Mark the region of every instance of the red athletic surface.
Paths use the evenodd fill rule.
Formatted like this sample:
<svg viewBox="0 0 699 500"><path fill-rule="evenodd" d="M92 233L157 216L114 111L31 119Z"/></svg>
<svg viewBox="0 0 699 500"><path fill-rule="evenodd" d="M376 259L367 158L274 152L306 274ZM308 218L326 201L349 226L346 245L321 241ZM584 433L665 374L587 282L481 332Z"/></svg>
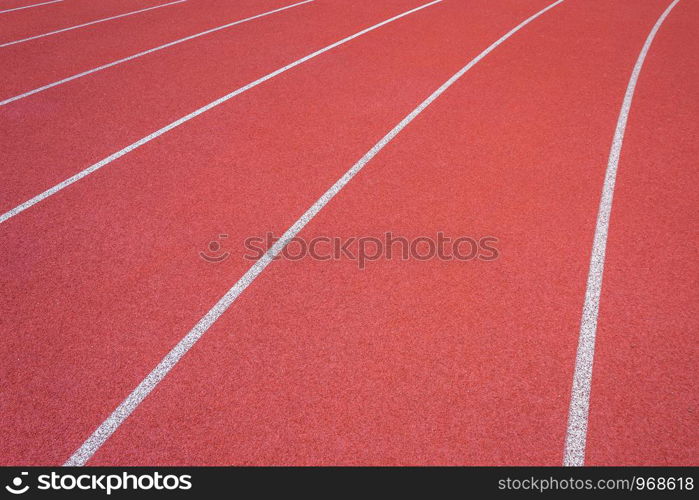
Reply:
<svg viewBox="0 0 699 500"><path fill-rule="evenodd" d="M169 2L169 0L62 0L64 1L3 13L0 29L1 43L81 24L131 11ZM0 11L39 4L50 0L10 0L0 3Z"/></svg>
<svg viewBox="0 0 699 500"><path fill-rule="evenodd" d="M402 132L302 231L301 236L380 236L386 231L405 236L497 236L500 256L495 262L375 261L361 271L353 261L277 261L268 267L96 454L89 464L561 464L581 310L597 209L612 136L630 73L644 40L668 1L568 1L531 23L488 55ZM242 258L244 238L272 231L279 235L384 134L449 77L501 35L548 4L550 0L444 1L338 47L201 115L0 225L1 252L0 377L1 381L0 464L61 464L91 433L252 264ZM619 169L602 297L587 457L590 464L691 464L697 461L696 373L697 73L697 6L683 0L661 28L639 80ZM319 0L173 47L0 107L3 212L177 118L277 68L352 33L424 3L415 0L368 2ZM0 63L14 69L0 82L1 99L207 28L293 3L289 1L191 1L0 50ZM0 19L2 42L158 3L104 1L101 12L85 9L82 0L67 0L61 4L18 11L17 20ZM222 232L231 258L214 266L196 255Z"/></svg>
<svg viewBox="0 0 699 500"><path fill-rule="evenodd" d="M692 55L699 52L697 32L699 5L695 2L680 2L664 25L650 52L637 89L622 153L607 255L591 406L588 464L620 464L696 465L699 449L697 370L699 321L696 314L699 288L697 233L699 200L697 159L699 154L699 61Z"/></svg>
<svg viewBox="0 0 699 500"><path fill-rule="evenodd" d="M219 26L297 2L280 0L245 0L232 2L223 0L188 0L182 3L171 5L22 43L4 48L3 58L13 62L3 74L3 99L125 57ZM105 6L111 4L109 11L91 12L78 22L67 19L48 26L24 27L16 33L2 33L0 44L80 24L167 3L172 0L113 2L87 0L88 5L105 10ZM210 46L222 41L220 49L225 49L225 43L217 34L208 41ZM198 54L204 58L216 57L200 50ZM233 31L243 27L245 23L227 29ZM200 38L184 44L195 44L206 38ZM149 57L156 60L165 52ZM138 60L124 64L139 65ZM187 46L174 46L170 51ZM261 19L249 22L267 22ZM47 57L47 52L52 52L52 57ZM81 0L66 0L72 2L81 2ZM159 60L159 65L168 64ZM54 102L62 100L56 96ZM293 8L303 9L304 5Z"/></svg>

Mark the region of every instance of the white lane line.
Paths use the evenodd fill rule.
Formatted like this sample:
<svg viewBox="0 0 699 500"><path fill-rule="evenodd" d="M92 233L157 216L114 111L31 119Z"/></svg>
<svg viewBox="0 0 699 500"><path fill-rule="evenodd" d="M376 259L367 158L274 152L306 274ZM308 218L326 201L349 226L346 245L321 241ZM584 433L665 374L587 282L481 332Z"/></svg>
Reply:
<svg viewBox="0 0 699 500"><path fill-rule="evenodd" d="M595 342L607 239L615 184L619 160L627 122L637 81L650 46L656 34L670 12L680 0L674 0L661 15L647 37L633 69L626 91L614 135L604 181L597 218L584 303L582 314L571 396L563 462L563 466L583 466L584 464Z"/></svg>
<svg viewBox="0 0 699 500"><path fill-rule="evenodd" d="M31 8L55 3L64 1L62 0L53 0L49 1L25 6L8 9L0 11L0 14L16 11Z"/></svg>
<svg viewBox="0 0 699 500"><path fill-rule="evenodd" d="M0 44L0 48L9 46L37 39L65 32L104 22L117 19L152 10L184 2L188 0L177 0L172 2L158 5L117 15L97 20L77 25L30 37Z"/></svg>
<svg viewBox="0 0 699 500"><path fill-rule="evenodd" d="M559 0L527 19L508 32L482 52L456 73L421 103L379 141L333 185L287 230L284 234L233 286L179 342L135 389L93 433L73 455L65 462L64 466L77 466L84 465L182 358L237 298L262 272L282 250L327 203L375 156L403 129L436 99L477 63L507 39L526 25L550 9L564 1Z"/></svg>
<svg viewBox="0 0 699 500"><path fill-rule="evenodd" d="M244 92L321 54L387 24L435 4L442 2L444 0L434 0L365 29L310 54L270 73L212 102L173 122L96 163L5 213L0 216L0 224L15 216L30 207L67 187L117 159L173 129L209 110Z"/></svg>
<svg viewBox="0 0 699 500"><path fill-rule="evenodd" d="M315 0L305 0L287 6L266 12L204 31L133 55L100 66L71 76L55 82L37 88L16 96L0 101L0 107L18 100L77 79L97 72L135 59L196 38L243 23L279 12L314 1Z"/></svg>

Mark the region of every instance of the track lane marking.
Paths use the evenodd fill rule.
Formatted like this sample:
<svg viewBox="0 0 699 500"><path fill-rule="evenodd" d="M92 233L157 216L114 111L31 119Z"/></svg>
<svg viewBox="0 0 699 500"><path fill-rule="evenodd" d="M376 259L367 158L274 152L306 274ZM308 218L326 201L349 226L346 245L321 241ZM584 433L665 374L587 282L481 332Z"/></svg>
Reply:
<svg viewBox="0 0 699 500"><path fill-rule="evenodd" d="M45 37L73 30L108 21L117 19L152 10L188 1L186 0L175 0L175 1L150 7L117 15L77 25L41 34L0 44L0 48L6 47L17 44Z"/></svg>
<svg viewBox="0 0 699 500"><path fill-rule="evenodd" d="M356 33L312 53L270 73L202 107L131 144L96 163L3 214L0 217L1 224L34 205L69 186L117 159L138 148L175 128L244 92L259 85L264 82L328 51L389 23L443 1L444 0L434 0L430 2L395 16Z"/></svg>
<svg viewBox="0 0 699 500"><path fill-rule="evenodd" d="M284 234L232 287L195 325L111 414L87 439L64 464L64 466L81 466L86 463L182 358L230 306L245 289L253 282L281 251L332 198L373 158L402 130L436 99L477 63L515 33L535 19L565 0L558 0L520 23L488 47L451 77L412 111L382 138L311 206Z"/></svg>
<svg viewBox="0 0 699 500"><path fill-rule="evenodd" d="M614 134L599 205L581 321L570 402L563 463L564 466L583 466L584 461L588 422L591 384L596 335L606 247L617 171L626 127L636 85L645 59L654 38L659 29L671 11L680 0L674 0L661 15L648 35L635 64L627 87Z"/></svg>
<svg viewBox="0 0 699 500"><path fill-rule="evenodd" d="M62 0L52 0L50 1L44 2L25 6L19 7L3 10L0 11L0 14L16 11L31 8L55 3L64 1Z"/></svg>
<svg viewBox="0 0 699 500"><path fill-rule="evenodd" d="M240 24L286 10L307 3L313 2L315 0L304 0L299 2L226 24L155 47L97 67L71 76L6 99L0 102L1 107L16 101L69 82L77 79L118 65L191 40Z"/></svg>

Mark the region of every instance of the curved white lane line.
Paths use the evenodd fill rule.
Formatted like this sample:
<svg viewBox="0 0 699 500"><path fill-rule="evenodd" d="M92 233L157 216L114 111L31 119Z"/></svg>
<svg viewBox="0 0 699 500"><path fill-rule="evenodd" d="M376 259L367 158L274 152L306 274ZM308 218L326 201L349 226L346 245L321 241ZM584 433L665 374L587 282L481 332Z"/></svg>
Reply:
<svg viewBox="0 0 699 500"><path fill-rule="evenodd" d="M71 76L6 99L0 102L0 106L3 106L38 93L100 71L173 46L217 31L221 30L291 8L314 1L315 0L303 0L303 1L233 22L220 26L180 39L159 46L97 67Z"/></svg>
<svg viewBox="0 0 699 500"><path fill-rule="evenodd" d="M58 192L117 159L190 120L244 92L325 52L396 20L442 1L444 0L435 0L393 17L363 30L312 53L270 73L206 105L156 131L96 163L5 213L0 216L0 224L13 217L39 202Z"/></svg>
<svg viewBox="0 0 699 500"><path fill-rule="evenodd" d="M64 0L52 0L50 1L44 2L25 6L8 9L0 11L0 14L16 11L30 8L61 2Z"/></svg>
<svg viewBox="0 0 699 500"><path fill-rule="evenodd" d="M602 190L594 237L579 335L579 340L576 358L569 412L563 466L580 466L584 465L594 351L607 238L615 184L619 160L626 126L637 81L645 59L655 35L671 11L680 0L674 0L661 15L647 37L633 69L626 91L614 135Z"/></svg>
<svg viewBox="0 0 699 500"><path fill-rule="evenodd" d="M177 0L172 2L158 5L142 9L121 14L93 21L65 28L13 41L0 44L0 48L9 46L37 39L65 32L116 19L164 7L184 2L188 0Z"/></svg>
<svg viewBox="0 0 699 500"><path fill-rule="evenodd" d="M525 20L488 47L443 84L412 111L377 143L313 204L283 235L233 286L179 342L135 389L93 433L73 455L66 461L65 466L77 466L84 465L161 381L179 361L231 305L237 298L262 272L282 250L359 171L375 156L402 130L428 106L484 57L519 30L550 9L564 1L558 0Z"/></svg>

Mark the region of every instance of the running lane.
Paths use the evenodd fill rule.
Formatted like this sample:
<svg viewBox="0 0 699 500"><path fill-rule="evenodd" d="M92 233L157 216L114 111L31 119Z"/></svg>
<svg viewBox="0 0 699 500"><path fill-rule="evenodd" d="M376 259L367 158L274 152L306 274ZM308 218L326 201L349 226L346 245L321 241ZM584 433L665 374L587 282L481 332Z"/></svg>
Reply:
<svg viewBox="0 0 699 500"><path fill-rule="evenodd" d="M203 31L292 4L298 3L292 0L244 0L237 2L225 2L221 0L190 0L182 3L151 10L73 30L0 48L0 59L8 69L2 75L0 100L10 98L74 75ZM31 32L27 36L38 35L47 32ZM68 23L65 27L73 26L81 23ZM130 11L122 7L121 14ZM15 41L2 39L0 43ZM236 30L236 26L227 29Z"/></svg>
<svg viewBox="0 0 699 500"><path fill-rule="evenodd" d="M612 210L601 298L592 384L586 465L695 465L699 458L699 399L696 387L698 377L696 340L699 327L697 304L699 297L697 238L699 200L697 158L699 154L699 63L694 55L699 53L699 3L681 1L664 23L651 47L638 82L623 143Z"/></svg>
<svg viewBox="0 0 699 500"><path fill-rule="evenodd" d="M2 399L9 409L0 426L3 459L10 463L62 463L218 299L247 269L251 262L241 259L244 238L287 227L381 136L446 79L507 30L551 2L510 0L497 2L480 0L472 2L443 2L375 30L248 91L150 143L1 225L3 302L0 374L5 382ZM218 265L207 262L197 255L214 239L235 255ZM337 19L351 15L335 3Z"/></svg>
<svg viewBox="0 0 699 500"><path fill-rule="evenodd" d="M38 4L43 3L50 0L2 0L0 3L0 11L8 10L12 9L16 9L29 6L35 6Z"/></svg>
<svg viewBox="0 0 699 500"><path fill-rule="evenodd" d="M611 138L631 69L648 32L668 2L615 1L566 2L542 16L497 48L433 103L368 164L302 231L304 238L382 236L387 230L410 239L443 231L449 238L497 236L500 256L496 261L376 260L361 271L353 260L272 262L97 453L91 464L535 464L557 465L561 463L579 321L597 205ZM471 57L456 44L453 51L464 65ZM360 155L347 161L338 157L324 169L343 161L348 169ZM275 227L278 235L289 226Z"/></svg>
<svg viewBox="0 0 699 500"><path fill-rule="evenodd" d="M5 0L0 3L0 13L6 14L12 12L52 5L56 5L65 0Z"/></svg>
<svg viewBox="0 0 699 500"><path fill-rule="evenodd" d="M4 160L0 166L0 213L5 212L113 153L206 104L279 68L356 32L428 2L417 0L391 0L379 3L363 2L351 5L341 0L326 0L311 3L233 27L79 79L0 107L0 134ZM241 17L251 13L246 9Z"/></svg>
<svg viewBox="0 0 699 500"><path fill-rule="evenodd" d="M65 0L61 2L0 14L0 43L11 40L58 29L129 11L166 3L173 0ZM15 2L11 5L0 7L1 10L41 3L46 0L29 1Z"/></svg>

